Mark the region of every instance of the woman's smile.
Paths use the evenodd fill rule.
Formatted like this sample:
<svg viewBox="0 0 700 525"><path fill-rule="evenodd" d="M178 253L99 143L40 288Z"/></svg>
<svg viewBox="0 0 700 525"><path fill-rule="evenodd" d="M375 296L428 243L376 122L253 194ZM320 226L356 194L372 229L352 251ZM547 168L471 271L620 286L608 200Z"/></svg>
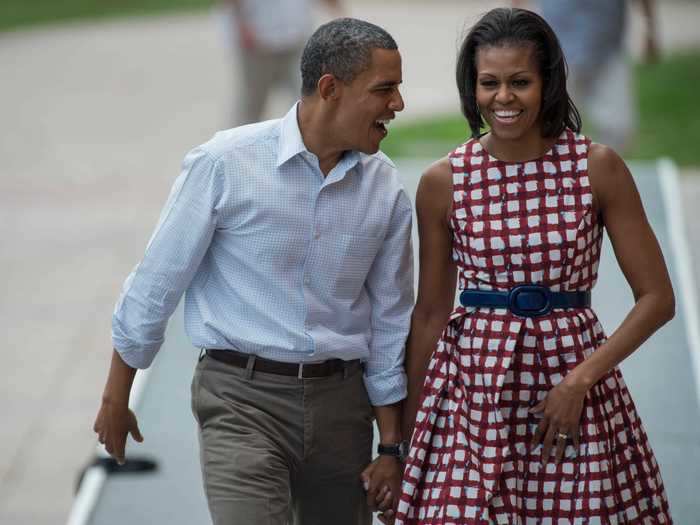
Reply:
<svg viewBox="0 0 700 525"><path fill-rule="evenodd" d="M503 109L492 110L492 114L495 120L502 124L507 125L511 125L517 122L522 114L523 114L523 110Z"/></svg>

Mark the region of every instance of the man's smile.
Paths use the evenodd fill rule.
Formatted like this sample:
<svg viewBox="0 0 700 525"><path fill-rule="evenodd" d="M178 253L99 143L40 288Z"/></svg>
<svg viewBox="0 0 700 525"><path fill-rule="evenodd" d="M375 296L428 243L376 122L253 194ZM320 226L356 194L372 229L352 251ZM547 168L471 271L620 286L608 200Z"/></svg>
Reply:
<svg viewBox="0 0 700 525"><path fill-rule="evenodd" d="M383 135L387 135L388 133L387 127L388 127L392 119L393 118L388 118L384 119L379 119L374 122L374 127L378 129Z"/></svg>

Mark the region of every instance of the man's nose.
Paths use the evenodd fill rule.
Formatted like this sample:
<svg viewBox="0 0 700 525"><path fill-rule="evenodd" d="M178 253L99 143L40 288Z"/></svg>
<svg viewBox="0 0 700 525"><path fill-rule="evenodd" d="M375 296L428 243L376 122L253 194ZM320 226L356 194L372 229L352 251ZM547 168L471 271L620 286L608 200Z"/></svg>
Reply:
<svg viewBox="0 0 700 525"><path fill-rule="evenodd" d="M404 109L405 105L403 98L399 90L396 89L390 101L389 105L389 109L396 112L400 112Z"/></svg>

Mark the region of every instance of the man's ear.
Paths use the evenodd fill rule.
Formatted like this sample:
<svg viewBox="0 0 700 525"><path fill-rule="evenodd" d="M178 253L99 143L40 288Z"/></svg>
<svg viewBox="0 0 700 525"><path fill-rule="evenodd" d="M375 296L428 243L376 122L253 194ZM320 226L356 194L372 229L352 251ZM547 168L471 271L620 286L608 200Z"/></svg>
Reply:
<svg viewBox="0 0 700 525"><path fill-rule="evenodd" d="M342 88L338 79L330 74L324 74L318 81L317 87L320 97L324 100L335 100L339 95Z"/></svg>

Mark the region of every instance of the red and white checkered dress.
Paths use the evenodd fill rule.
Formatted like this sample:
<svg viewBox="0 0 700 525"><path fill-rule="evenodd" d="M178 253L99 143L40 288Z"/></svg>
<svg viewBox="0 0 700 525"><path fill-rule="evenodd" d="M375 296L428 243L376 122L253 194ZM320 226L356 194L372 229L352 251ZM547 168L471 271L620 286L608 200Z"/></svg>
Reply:
<svg viewBox="0 0 700 525"><path fill-rule="evenodd" d="M542 415L528 413L571 370L605 341L605 333L592 309L555 310L539 318L520 318L504 309L458 308L454 311L432 357L424 387L398 509L397 524L491 524L671 524L666 495L657 464L631 398L618 368L608 373L587 394L580 422L580 446L577 452L569 440L563 461L557 466L552 459L541 467L542 445L530 451L529 443ZM590 290L596 282L603 228L592 209L592 194L587 171L589 140L566 129L553 148L540 159L522 163L499 161L488 154L475 139L467 142L449 155L453 173L453 256L460 269L459 288L506 290L521 283L540 283L555 291Z"/></svg>

